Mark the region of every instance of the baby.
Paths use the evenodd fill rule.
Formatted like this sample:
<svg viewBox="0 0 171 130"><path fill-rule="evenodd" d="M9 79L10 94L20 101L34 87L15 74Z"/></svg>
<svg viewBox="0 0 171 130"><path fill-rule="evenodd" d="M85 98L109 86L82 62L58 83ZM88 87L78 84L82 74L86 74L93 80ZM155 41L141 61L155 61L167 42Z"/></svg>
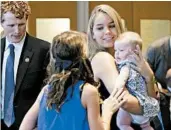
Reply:
<svg viewBox="0 0 171 130"><path fill-rule="evenodd" d="M117 80L116 87L120 85L123 81L123 76L127 66L129 69L129 76L128 80L126 84L126 87L130 94L131 94L137 98L143 110L143 115L135 115L128 112L121 108L119 110L117 117L117 123L118 127L122 130L134 130L131 126L131 122L134 123L138 124L141 126L142 130L153 130L153 129L150 125L149 121L150 117L156 116L158 114L159 110L159 104L157 100L151 97L149 97L147 91L145 78L134 68L136 68L136 64L130 61L129 59L133 52L138 55L137 51L137 47L138 45L141 49L142 47L142 40L140 36L136 33L132 32L125 32L119 36L116 40L114 44L115 54L115 58L116 64L120 73ZM118 79L122 79L122 80L120 80Z"/></svg>

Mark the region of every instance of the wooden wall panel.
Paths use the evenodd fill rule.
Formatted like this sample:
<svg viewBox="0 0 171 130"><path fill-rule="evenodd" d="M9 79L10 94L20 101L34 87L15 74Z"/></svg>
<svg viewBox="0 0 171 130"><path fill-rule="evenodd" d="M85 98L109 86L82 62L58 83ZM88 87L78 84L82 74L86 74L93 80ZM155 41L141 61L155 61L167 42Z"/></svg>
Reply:
<svg viewBox="0 0 171 130"><path fill-rule="evenodd" d="M133 18L132 13L133 15L132 10L132 4L133 6L132 2L128 1L123 2L122 0L122 2L116 1L105 1L107 2L99 1L100 2L94 1L90 1L89 4L89 14L90 14L94 7L101 4L107 4L114 8L126 22L126 27L127 25L128 30L132 30L133 27L132 16Z"/></svg>
<svg viewBox="0 0 171 130"><path fill-rule="evenodd" d="M140 19L162 19L171 20L171 2L167 1L165 2L157 1L159 2L151 1L138 2L132 1L134 2L128 1L111 1L105 2L101 1L95 2L97 1L92 1L90 2L89 3L89 14L90 14L94 7L100 4L107 4L111 6L116 9L116 10L121 16L123 18L126 20L126 24L128 28L128 30L136 31L136 32L140 33Z"/></svg>
<svg viewBox="0 0 171 130"><path fill-rule="evenodd" d="M89 14L90 14L94 7L100 4L107 4L111 6L116 9L116 11L120 14L122 18L126 20L126 23L128 30L136 31L136 32L140 33L140 19L166 19L171 20L171 2L168 1L164 2L159 1L155 2L145 1L142 2L130 1L89 1ZM29 18L29 24L28 22L29 31L32 35L36 36L36 17L39 18L55 18L59 17L64 18L70 18L71 22L71 29L76 30L77 30L77 2L75 1L66 2L66 1L38 1L30 1L29 3L31 7L32 11L32 13Z"/></svg>
<svg viewBox="0 0 171 130"><path fill-rule="evenodd" d="M30 1L29 4L31 8L32 14L30 16L28 21L29 33L33 35L34 36L36 36L36 18L70 18L71 25L70 26L72 30L77 30L77 3L76 1L64 2L52 1L54 2L46 1Z"/></svg>
<svg viewBox="0 0 171 130"><path fill-rule="evenodd" d="M167 20L171 20L171 2L151 2L147 1L145 2L133 2L133 30L139 33L140 33L140 19L156 19Z"/></svg>

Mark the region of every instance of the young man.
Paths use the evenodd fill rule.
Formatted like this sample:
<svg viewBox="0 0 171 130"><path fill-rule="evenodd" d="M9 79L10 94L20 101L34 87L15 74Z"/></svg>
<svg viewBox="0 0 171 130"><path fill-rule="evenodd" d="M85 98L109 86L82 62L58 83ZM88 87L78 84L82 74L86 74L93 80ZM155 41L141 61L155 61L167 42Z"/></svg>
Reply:
<svg viewBox="0 0 171 130"><path fill-rule="evenodd" d="M1 114L1 128L4 130L18 130L21 122L24 116L28 110L32 105L41 89L44 77L45 79L46 68L49 61L48 52L50 44L47 42L36 38L29 35L26 31L26 25L28 17L31 12L30 8L27 2L19 1L5 1L1 3L1 24L4 30L5 37L1 39L1 84Z"/></svg>

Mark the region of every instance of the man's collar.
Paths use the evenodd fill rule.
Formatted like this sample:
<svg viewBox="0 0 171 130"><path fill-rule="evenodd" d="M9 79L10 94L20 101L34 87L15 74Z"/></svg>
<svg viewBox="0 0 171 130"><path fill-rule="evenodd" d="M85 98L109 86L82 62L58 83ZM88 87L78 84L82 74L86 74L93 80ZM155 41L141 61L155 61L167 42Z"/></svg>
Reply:
<svg viewBox="0 0 171 130"><path fill-rule="evenodd" d="M9 42L9 41L6 36L5 40L6 39L5 51L8 47L10 45L8 44L12 44L16 47L17 46L23 46L26 36L26 32L24 36L22 39L19 43L13 43Z"/></svg>

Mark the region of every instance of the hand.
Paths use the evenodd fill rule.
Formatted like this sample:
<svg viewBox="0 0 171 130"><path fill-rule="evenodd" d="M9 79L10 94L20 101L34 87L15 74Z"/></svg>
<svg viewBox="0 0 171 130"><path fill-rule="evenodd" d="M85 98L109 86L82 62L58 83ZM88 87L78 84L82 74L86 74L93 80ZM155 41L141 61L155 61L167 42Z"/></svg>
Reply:
<svg viewBox="0 0 171 130"><path fill-rule="evenodd" d="M150 123L148 122L140 125L141 128L145 128L150 126Z"/></svg>
<svg viewBox="0 0 171 130"><path fill-rule="evenodd" d="M110 96L105 100L104 101L102 105L102 114L107 115L105 116L109 115L113 115L113 113L114 113L126 102L126 98L125 100L124 97L126 94L126 93L123 88L119 88L121 89L114 89Z"/></svg>
<svg viewBox="0 0 171 130"><path fill-rule="evenodd" d="M159 100L160 100L160 94L157 90L156 95L156 99Z"/></svg>
<svg viewBox="0 0 171 130"><path fill-rule="evenodd" d="M136 50L135 52L131 51L132 52L129 52L133 54L129 57L129 61L130 59L135 65L136 63L136 67L134 66L130 66L135 69L141 73L144 78L145 76L145 78L147 82L151 81L154 75L152 70L149 65L144 58L141 51L139 46L137 44L136 46Z"/></svg>

